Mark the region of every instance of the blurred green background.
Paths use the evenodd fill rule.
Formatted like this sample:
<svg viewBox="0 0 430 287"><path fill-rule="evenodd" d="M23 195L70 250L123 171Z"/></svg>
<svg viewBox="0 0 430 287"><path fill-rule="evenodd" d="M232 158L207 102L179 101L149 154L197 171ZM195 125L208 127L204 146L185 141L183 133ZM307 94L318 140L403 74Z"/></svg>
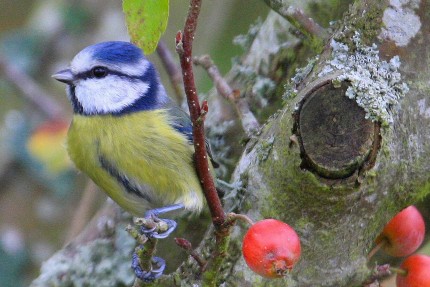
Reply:
<svg viewBox="0 0 430 287"><path fill-rule="evenodd" d="M65 156L64 139L71 113L63 85L52 80L50 76L56 71L66 67L75 54L87 45L106 40L128 40L121 4L119 0L76 0L70 1L48 0L0 0L0 286L5 287L27 286L38 273L40 264L65 244L72 234L76 233L97 208L97 204L86 206L82 202L104 202L104 195L97 191L84 192L88 182L84 175L78 174ZM232 43L234 36L247 33L250 25L259 18L264 19L268 12L267 7L259 0L209 0L204 2L194 46L194 55L210 54L223 74L229 70L232 58L241 54L242 49ZM163 39L170 49L174 52L174 35L182 28L188 7L188 1L171 0L169 24ZM211 88L211 82L201 69L196 69L197 84L200 92L205 93ZM148 56L156 63L167 89L171 91L168 80L156 54ZM46 98L31 98L34 88Z"/></svg>

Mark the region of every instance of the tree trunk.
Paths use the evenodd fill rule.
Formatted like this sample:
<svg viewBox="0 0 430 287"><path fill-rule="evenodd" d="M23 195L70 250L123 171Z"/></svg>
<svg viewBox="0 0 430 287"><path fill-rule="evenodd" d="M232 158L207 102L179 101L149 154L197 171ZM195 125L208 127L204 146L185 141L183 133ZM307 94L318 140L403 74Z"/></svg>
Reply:
<svg viewBox="0 0 430 287"><path fill-rule="evenodd" d="M300 286L360 286L369 273L366 263L366 256L383 225L396 213L407 205L417 201L429 193L429 138L430 110L428 106L429 53L427 48L430 38L427 28L430 20L429 7L430 1L404 1L402 5L385 1L355 1L336 28L330 45L326 45L308 74L299 82L298 91L289 91L283 107L265 125L259 137L249 143L234 174L234 181L242 180L245 190L242 202L243 210L255 219L273 217L291 224L300 235L303 249L301 260L288 280ZM262 279L247 269L243 260L239 258L228 281L252 284ZM265 286L284 286L280 281L266 281ZM345 43L345 53L339 53L339 43ZM399 56L401 64L396 72L397 65L395 56ZM354 99L345 91L349 86ZM402 82L408 83L409 91Z"/></svg>

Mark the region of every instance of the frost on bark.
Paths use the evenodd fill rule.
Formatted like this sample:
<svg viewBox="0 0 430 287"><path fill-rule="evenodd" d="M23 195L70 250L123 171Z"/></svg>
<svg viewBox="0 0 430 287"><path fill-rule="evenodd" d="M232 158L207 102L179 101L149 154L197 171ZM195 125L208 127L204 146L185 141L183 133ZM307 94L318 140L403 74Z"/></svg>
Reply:
<svg viewBox="0 0 430 287"><path fill-rule="evenodd" d="M366 265L366 256L383 225L397 212L406 206L423 198L430 192L430 99L429 95L430 63L430 34L426 27L430 27L430 0L356 1L344 10L346 1L288 1L264 0L280 13L294 2L300 2L301 8L324 27L337 16L344 14L322 34L330 35L322 41L292 36L299 34L289 22L272 11L266 20L252 28L249 34L236 39L246 50L246 54L234 64L227 78L233 89L239 89L242 96L248 99L260 123L264 124L259 132L248 137L244 148L238 142L245 137L233 108L213 92L209 97L208 131L215 153L224 165L224 176L234 170L231 180L233 190L225 197L225 210L248 214L252 219L275 218L291 224L300 236L302 245L302 257L292 272L286 279L266 280L249 270L240 254L240 247L245 228L236 225L228 252L229 256L220 276L220 284L227 286L297 286L360 286L369 275L372 267ZM200 277L195 274L196 264L190 259L175 272L154 285L162 286L199 284ZM208 231L198 250L207 257L214 236Z"/></svg>

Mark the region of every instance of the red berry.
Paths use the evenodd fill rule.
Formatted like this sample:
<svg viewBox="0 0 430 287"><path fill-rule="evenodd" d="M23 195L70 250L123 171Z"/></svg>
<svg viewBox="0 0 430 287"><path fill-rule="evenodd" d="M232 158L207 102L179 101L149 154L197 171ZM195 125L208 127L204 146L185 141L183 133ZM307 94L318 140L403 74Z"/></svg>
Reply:
<svg viewBox="0 0 430 287"><path fill-rule="evenodd" d="M401 264L400 268L406 271L406 275L403 275L400 273L397 274L396 283L397 287L430 287L430 256L416 254L409 257Z"/></svg>
<svg viewBox="0 0 430 287"><path fill-rule="evenodd" d="M299 259L301 250L300 244L300 240L294 229L284 222L272 219L266 219L256 223L250 227L244 237L242 248L243 255L247 264L253 271L262 276L268 278L276 278L283 277L288 271L292 269Z"/></svg>
<svg viewBox="0 0 430 287"><path fill-rule="evenodd" d="M389 255L397 257L401 257L409 255L416 251L423 241L425 233L425 224L422 216L415 206L409 206L401 211L390 220L384 228L381 234L376 239L376 243L378 244L382 243L382 249Z"/></svg>

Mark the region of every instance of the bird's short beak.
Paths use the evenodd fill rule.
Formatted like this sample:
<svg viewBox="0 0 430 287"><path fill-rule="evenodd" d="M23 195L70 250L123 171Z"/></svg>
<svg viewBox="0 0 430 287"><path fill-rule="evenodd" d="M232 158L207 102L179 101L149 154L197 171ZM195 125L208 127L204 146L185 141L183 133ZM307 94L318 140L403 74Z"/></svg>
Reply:
<svg viewBox="0 0 430 287"><path fill-rule="evenodd" d="M66 69L58 72L51 76L55 79L61 82L68 84L72 84L74 80L74 78L73 74L70 69Z"/></svg>

